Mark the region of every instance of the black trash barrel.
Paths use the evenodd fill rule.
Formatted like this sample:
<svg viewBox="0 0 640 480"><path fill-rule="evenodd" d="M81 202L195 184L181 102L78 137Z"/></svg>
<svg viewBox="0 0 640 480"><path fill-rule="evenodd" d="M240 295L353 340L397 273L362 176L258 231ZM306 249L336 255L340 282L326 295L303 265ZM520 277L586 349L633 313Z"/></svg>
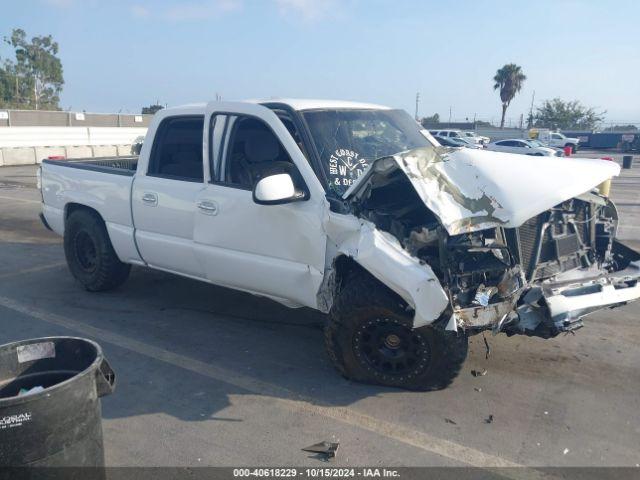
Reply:
<svg viewBox="0 0 640 480"><path fill-rule="evenodd" d="M79 466L104 467L104 454L102 433L100 397L112 393L115 387L115 374L104 357L99 345L89 340L70 337L50 337L17 342L0 346L0 471L3 467L42 466ZM24 394L35 387L37 393Z"/></svg>
<svg viewBox="0 0 640 480"><path fill-rule="evenodd" d="M623 158L623 168L626 169L630 169L632 168L632 164L633 156L631 155L624 155Z"/></svg>

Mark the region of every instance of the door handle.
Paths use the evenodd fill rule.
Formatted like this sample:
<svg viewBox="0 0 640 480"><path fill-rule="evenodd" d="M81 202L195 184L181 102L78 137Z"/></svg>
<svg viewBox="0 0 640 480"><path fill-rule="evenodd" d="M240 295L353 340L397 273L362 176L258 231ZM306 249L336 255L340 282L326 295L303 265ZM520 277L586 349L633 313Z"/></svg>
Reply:
<svg viewBox="0 0 640 480"><path fill-rule="evenodd" d="M158 198L156 194L151 192L145 192L142 197L142 200L144 204L151 206L156 206L158 202Z"/></svg>
<svg viewBox="0 0 640 480"><path fill-rule="evenodd" d="M209 215L217 215L218 211L218 207L216 203L212 201L204 200L197 203L197 207L199 208L202 213Z"/></svg>

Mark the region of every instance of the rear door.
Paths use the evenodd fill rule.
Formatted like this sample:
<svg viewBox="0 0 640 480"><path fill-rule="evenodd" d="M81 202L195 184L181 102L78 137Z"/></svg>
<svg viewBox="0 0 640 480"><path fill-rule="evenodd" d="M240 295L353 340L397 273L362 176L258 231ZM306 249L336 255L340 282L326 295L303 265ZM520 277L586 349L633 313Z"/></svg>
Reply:
<svg viewBox="0 0 640 480"><path fill-rule="evenodd" d="M196 213L196 200L205 187L203 167L203 145L204 115L183 114L164 117L158 126L149 158L146 175L136 176L132 191L132 210L136 232L135 237L138 248L144 261L153 267L199 278L205 278L205 270L194 254L193 249L194 220Z"/></svg>
<svg viewBox="0 0 640 480"><path fill-rule="evenodd" d="M195 221L194 246L197 257L206 270L207 279L215 283L271 297L286 303L315 307L317 292L323 279L326 244L326 236L322 226L322 220L328 206L320 183L296 142L283 124L273 112L262 106L243 103L213 103L207 111L206 142L209 146L209 180L197 199L198 209ZM298 187L309 191L308 200L278 205L261 205L253 202L252 189L259 178L281 172L290 173Z"/></svg>

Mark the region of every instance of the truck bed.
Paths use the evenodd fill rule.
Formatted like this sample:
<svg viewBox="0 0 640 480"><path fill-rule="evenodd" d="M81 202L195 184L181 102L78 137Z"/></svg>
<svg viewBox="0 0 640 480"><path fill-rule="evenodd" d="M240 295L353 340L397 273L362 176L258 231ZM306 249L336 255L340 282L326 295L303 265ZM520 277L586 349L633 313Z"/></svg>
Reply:
<svg viewBox="0 0 640 480"><path fill-rule="evenodd" d="M51 165L62 166L93 171L97 172L129 176L133 176L136 170L138 161L138 156L121 156L117 157L95 157L61 160L43 160L42 163Z"/></svg>

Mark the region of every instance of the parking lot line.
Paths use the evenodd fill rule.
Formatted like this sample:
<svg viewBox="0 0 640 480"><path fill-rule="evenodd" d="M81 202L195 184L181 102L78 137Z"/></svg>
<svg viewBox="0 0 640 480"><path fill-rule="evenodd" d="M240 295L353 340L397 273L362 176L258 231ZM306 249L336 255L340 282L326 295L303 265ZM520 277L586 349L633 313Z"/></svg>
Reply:
<svg viewBox="0 0 640 480"><path fill-rule="evenodd" d="M43 202L34 200L26 199L11 197L4 196L0 196L0 199L5 200L11 201L18 202L28 203L41 205L41 203Z"/></svg>
<svg viewBox="0 0 640 480"><path fill-rule="evenodd" d="M268 397L288 409L302 413L320 415L421 449L471 466L487 468L498 467L524 467L524 466L485 452L397 424L373 417L348 407L329 407L314 405L312 399L301 396L285 388L233 371L200 361L102 329L21 303L7 297L0 296L0 306L45 322L73 330L81 334L181 368L242 389L250 393ZM521 479L523 474L531 478L549 478L542 472L518 469L517 476ZM500 475L511 476L507 471L502 471Z"/></svg>
<svg viewBox="0 0 640 480"><path fill-rule="evenodd" d="M0 279L4 279L31 273L39 272L52 269L59 268L63 266L67 266L65 262L59 262L57 263L44 265L25 269L14 271L8 273L0 274Z"/></svg>

